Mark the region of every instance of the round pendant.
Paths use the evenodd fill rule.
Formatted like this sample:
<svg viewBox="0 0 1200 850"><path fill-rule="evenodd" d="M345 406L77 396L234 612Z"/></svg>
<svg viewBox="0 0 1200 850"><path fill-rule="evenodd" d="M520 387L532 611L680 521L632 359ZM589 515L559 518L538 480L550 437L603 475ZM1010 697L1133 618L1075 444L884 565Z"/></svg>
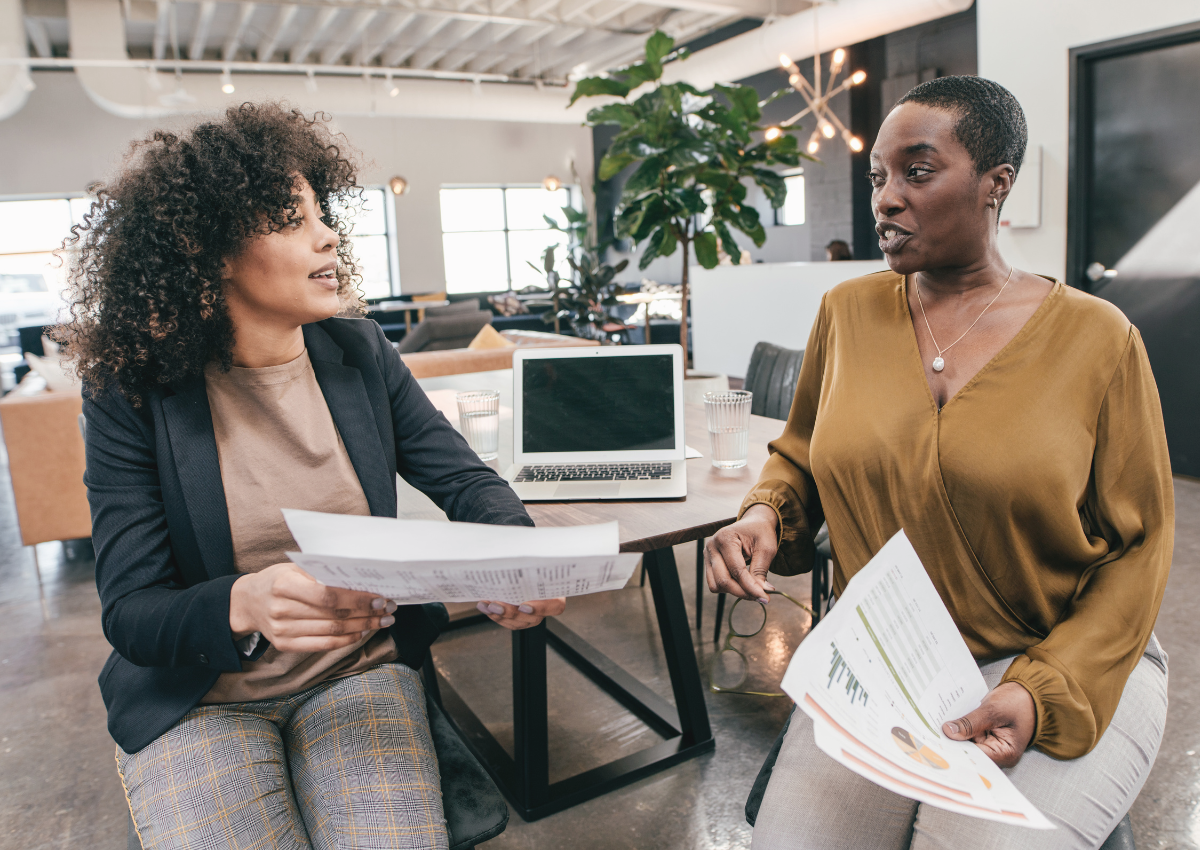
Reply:
<svg viewBox="0 0 1200 850"><path fill-rule="evenodd" d="M941 372L944 368L945 363L943 358L939 356L932 361L932 367L935 372Z"/></svg>

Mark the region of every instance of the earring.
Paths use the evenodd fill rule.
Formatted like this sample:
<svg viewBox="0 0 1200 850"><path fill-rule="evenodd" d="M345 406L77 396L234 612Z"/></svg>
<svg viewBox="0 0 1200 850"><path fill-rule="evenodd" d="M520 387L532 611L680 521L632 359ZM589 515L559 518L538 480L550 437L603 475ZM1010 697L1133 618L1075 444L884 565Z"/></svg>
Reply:
<svg viewBox="0 0 1200 850"><path fill-rule="evenodd" d="M994 208L998 207L997 206L997 202L995 198L992 198L989 202L989 207Z"/></svg>

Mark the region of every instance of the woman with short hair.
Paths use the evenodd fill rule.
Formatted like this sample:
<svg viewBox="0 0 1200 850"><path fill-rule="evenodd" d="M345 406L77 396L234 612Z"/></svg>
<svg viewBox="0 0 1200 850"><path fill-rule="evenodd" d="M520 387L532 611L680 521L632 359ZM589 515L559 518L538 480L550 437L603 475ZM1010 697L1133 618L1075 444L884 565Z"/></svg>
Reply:
<svg viewBox="0 0 1200 850"><path fill-rule="evenodd" d="M1150 771L1162 737L1167 705L1167 658L1151 634L1170 569L1174 521L1171 473L1157 392L1140 334L1114 306L1045 277L1014 269L996 245L1000 211L1018 173L1027 143L1024 115L1014 96L996 83L972 76L931 80L908 93L884 120L870 156L876 231L891 270L848 281L826 293L809 341L788 423L735 522L707 544L709 588L767 602L767 569L786 576L812 569L814 532L827 520L835 559L833 590L839 593L893 534L904 529L992 689L978 709L942 727L948 737L977 743L1059 829L1043 833L954 814L895 795L845 769L818 751L809 717L794 711L753 831L753 848L1097 848L1130 807Z"/></svg>
<svg viewBox="0 0 1200 850"><path fill-rule="evenodd" d="M120 776L144 848L446 848L438 769L417 670L446 618L443 606L398 606L373 594L326 587L289 562L285 553L296 548L280 508L395 517L397 473L432 499L453 521L533 525L509 485L481 461L433 406L374 322L352 317L360 306L348 226L337 210L361 195L346 143L315 118L271 104L244 104L179 135L161 131L137 145L119 177L101 189L83 228L77 228L72 319L58 333L84 382L88 486L104 632L114 650L100 675ZM564 609L564 599L479 605L508 629L526 628Z"/></svg>

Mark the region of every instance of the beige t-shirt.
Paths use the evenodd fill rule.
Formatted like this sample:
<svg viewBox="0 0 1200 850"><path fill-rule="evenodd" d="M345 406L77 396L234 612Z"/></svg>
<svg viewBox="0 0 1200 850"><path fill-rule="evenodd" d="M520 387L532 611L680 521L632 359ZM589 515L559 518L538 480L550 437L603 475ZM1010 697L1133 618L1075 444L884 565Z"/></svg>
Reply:
<svg viewBox="0 0 1200 850"><path fill-rule="evenodd" d="M343 514L370 515L369 506L305 351L289 364L260 368L234 368L224 374L212 363L206 368L205 376L230 524L236 570L249 574L288 560L285 553L298 548L282 516L282 507ZM394 642L387 630L379 630L349 647L321 653L284 653L270 646L259 660L244 662L242 672L222 673L202 703L245 702L292 694L331 678L353 674L398 657Z"/></svg>

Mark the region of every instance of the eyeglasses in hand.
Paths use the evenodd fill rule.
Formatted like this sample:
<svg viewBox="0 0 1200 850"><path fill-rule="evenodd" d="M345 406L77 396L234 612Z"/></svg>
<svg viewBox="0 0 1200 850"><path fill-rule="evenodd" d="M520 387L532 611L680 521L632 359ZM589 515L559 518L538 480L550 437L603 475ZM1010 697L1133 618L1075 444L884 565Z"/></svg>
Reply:
<svg viewBox="0 0 1200 850"><path fill-rule="evenodd" d="M758 601L737 598L728 613L729 629L722 649L714 655L710 668L710 691L714 693L732 693L772 697L785 697L784 693L741 690L749 674L749 663L744 653L733 647L734 638L750 638L759 634L765 626L767 617L766 605ZM782 591L768 591L772 595L781 596L815 617L813 610L807 605L798 601ZM739 606L743 603L747 605L739 611Z"/></svg>

